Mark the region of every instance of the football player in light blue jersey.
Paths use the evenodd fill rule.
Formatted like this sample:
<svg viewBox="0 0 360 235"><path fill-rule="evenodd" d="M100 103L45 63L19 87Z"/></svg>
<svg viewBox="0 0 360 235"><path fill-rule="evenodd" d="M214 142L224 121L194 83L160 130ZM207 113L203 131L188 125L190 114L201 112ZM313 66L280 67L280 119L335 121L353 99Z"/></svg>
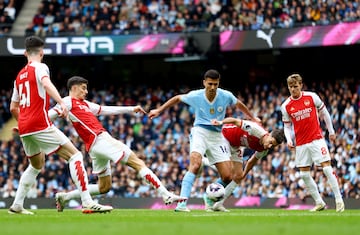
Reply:
<svg viewBox="0 0 360 235"><path fill-rule="evenodd" d="M227 107L235 106L248 116L252 121L259 122L261 121L252 114L245 104L238 99L229 91L219 88L220 79L220 75L218 71L211 69L204 74L203 85L205 88L191 91L189 93L176 95L157 108L150 111L148 115L152 119L160 115L164 110L182 102L192 107L195 112L195 118L190 135L190 163L189 168L182 181L181 191L180 196L190 198L192 188L197 174L202 164L202 157L206 154L210 163L216 166L224 186L232 180L231 170L230 151L228 145L221 132L221 127L212 125L211 120L216 119L222 121L225 117ZM190 212L185 201L176 205L175 212Z"/></svg>

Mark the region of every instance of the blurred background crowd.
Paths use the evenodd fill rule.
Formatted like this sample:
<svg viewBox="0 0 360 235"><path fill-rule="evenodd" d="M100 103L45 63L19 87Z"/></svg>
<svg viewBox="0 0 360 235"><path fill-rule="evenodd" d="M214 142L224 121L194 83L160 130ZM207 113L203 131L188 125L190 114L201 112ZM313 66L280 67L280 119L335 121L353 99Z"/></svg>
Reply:
<svg viewBox="0 0 360 235"><path fill-rule="evenodd" d="M35 34L42 36L74 35L113 34L140 34L203 31L252 30L278 28L287 28L310 25L324 25L360 20L360 7L359 0L329 0L325 1L303 0L41 0L36 12L26 29L25 35ZM22 1L16 0L0 0L0 34L10 32L12 25L22 8Z"/></svg>
<svg viewBox="0 0 360 235"><path fill-rule="evenodd" d="M146 115L134 114L128 114L112 116L104 116L98 117L112 136L121 140L133 149L159 177L168 189L180 193L180 184L189 163L189 146L188 135L193 121L193 111L186 105L181 103L166 111L152 121ZM360 81L355 79L341 79L333 82L305 79L305 89L316 91L325 102L330 113L337 135L337 139L335 143L328 142L331 153L333 167L338 177L344 198L360 198L360 117L359 113L360 99ZM273 198L279 197L298 198L303 199L309 196L294 164L294 153L289 151L285 143L276 148L260 161L236 189L233 193L233 197L254 196ZM183 86L170 89L140 85L133 86L126 84L120 87L110 87L104 90L97 90L93 87L89 92L88 99L97 103L107 105L142 105L147 111L161 104L174 95L186 92L194 87ZM261 119L265 128L270 131L274 128L284 128L281 120L280 105L289 94L285 85L263 83L251 86L244 85L233 93L241 100ZM28 163L18 136L14 131L12 140L0 140L0 197L13 197L18 185L18 180ZM66 164L55 155L47 158L46 165L39 175L37 183L29 193L28 197L34 198L39 197L53 198L57 191L70 190L75 188L71 181ZM154 190L139 180L135 172L131 169L122 165L114 165L112 177L113 183L111 191L104 196L109 197L159 197ZM91 160L85 151L85 147L70 124L61 118L54 123L68 135L84 155L91 183L95 183L98 178L91 173ZM217 179L217 173L211 167L204 167L203 171L199 174L190 197L201 198L208 183ZM9 107L11 91L1 89L0 118L0 126L10 118ZM332 193L321 170L318 166L314 166L312 173L319 187L321 194L325 197L333 197ZM239 110L229 109L226 115L241 118L245 118ZM253 153L248 149L245 153L246 159ZM61 90L62 95L67 95L67 91L64 86ZM325 130L323 135L328 136Z"/></svg>

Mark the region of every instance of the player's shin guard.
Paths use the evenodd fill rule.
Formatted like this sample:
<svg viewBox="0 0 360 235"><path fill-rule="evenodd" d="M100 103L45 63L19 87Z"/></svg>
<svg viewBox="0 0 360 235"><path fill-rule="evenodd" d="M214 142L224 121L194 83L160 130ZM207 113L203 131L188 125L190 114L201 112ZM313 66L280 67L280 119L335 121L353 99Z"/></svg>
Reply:
<svg viewBox="0 0 360 235"><path fill-rule="evenodd" d="M162 195L163 195L166 193L168 193L168 191L163 185L160 180L149 168L145 167L144 167L139 171L139 175L150 185L155 189Z"/></svg>
<svg viewBox="0 0 360 235"><path fill-rule="evenodd" d="M327 167L323 167L323 171L327 178L329 184L335 196L336 201L339 202L343 202L342 197L339 186L336 176L331 166L325 166Z"/></svg>

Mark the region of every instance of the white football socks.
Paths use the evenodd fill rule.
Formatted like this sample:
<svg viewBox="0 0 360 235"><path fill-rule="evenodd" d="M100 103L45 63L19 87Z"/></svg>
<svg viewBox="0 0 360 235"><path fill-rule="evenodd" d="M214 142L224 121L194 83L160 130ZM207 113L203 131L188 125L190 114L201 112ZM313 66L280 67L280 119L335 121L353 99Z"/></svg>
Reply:
<svg viewBox="0 0 360 235"><path fill-rule="evenodd" d="M78 152L70 158L68 162L71 175L72 179L76 186L79 191L81 199L83 205L87 205L93 201L90 195L88 187L88 176L85 170L85 168L83 162L83 155L79 152Z"/></svg>
<svg viewBox="0 0 360 235"><path fill-rule="evenodd" d="M314 180L311 176L309 171L300 171L300 175L302 179L303 179L308 191L312 197L315 201L316 204L325 204L325 203L321 197L320 193L319 192L316 184Z"/></svg>
<svg viewBox="0 0 360 235"><path fill-rule="evenodd" d="M13 203L13 205L20 205L22 208L23 206L25 197L30 189L36 182L36 178L37 176L40 172L40 170L35 169L30 163L23 173L20 178L19 184Z"/></svg>
<svg viewBox="0 0 360 235"><path fill-rule="evenodd" d="M331 166L325 166L327 167L323 167L323 171L327 178L329 184L334 194L336 202L341 202L343 201L339 186L337 179Z"/></svg>

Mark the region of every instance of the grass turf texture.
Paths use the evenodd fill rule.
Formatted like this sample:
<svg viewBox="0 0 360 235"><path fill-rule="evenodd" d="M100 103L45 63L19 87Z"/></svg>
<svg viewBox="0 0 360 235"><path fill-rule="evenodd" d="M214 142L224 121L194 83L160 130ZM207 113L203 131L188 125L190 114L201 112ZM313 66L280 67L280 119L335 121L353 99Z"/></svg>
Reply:
<svg viewBox="0 0 360 235"><path fill-rule="evenodd" d="M32 234L41 235L75 235L80 234L93 235L105 234L156 235L199 234L213 235L220 234L256 235L263 234L269 235L273 234L309 235L313 234L320 235L350 235L359 233L360 210L347 210L340 214L331 209L315 213L302 210L262 209L231 209L230 213L214 212L206 212L202 210L193 210L189 213L177 212L170 210L128 209L114 209L111 213L103 214L83 214L78 210L67 209L60 213L53 209L31 210L37 214L32 216L26 215L9 215L5 209L0 209L0 235Z"/></svg>

